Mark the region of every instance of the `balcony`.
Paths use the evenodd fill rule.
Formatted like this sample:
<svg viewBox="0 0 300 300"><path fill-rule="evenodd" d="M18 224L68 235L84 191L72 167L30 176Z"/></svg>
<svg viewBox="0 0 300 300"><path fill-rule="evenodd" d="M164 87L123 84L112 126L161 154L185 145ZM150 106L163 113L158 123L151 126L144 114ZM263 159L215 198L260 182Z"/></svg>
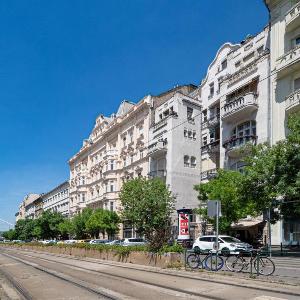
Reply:
<svg viewBox="0 0 300 300"><path fill-rule="evenodd" d="M213 116L207 121L207 127L210 128L216 127L218 125L220 121L220 114L217 114Z"/></svg>
<svg viewBox="0 0 300 300"><path fill-rule="evenodd" d="M299 110L300 106L300 90L298 90L286 97L285 101L286 105L286 109L285 107L287 113L292 113L296 111L297 110Z"/></svg>
<svg viewBox="0 0 300 300"><path fill-rule="evenodd" d="M150 171L148 174L150 178L159 178L163 180L163 181L167 181L166 180L167 171L163 169L164 170L158 170Z"/></svg>
<svg viewBox="0 0 300 300"><path fill-rule="evenodd" d="M216 168L214 169L209 170L202 172L201 173L201 181L208 180L210 180L216 177L217 175L217 170Z"/></svg>
<svg viewBox="0 0 300 300"><path fill-rule="evenodd" d="M257 136L253 135L243 135L245 136L231 138L223 143L223 147L225 148L226 152L227 155L232 158L236 158L240 156L241 154L241 148L247 144L257 145L256 144L257 140Z"/></svg>
<svg viewBox="0 0 300 300"><path fill-rule="evenodd" d="M106 150L103 156L103 160L104 159L111 157L114 157L118 155L118 150L116 149L109 149L111 150Z"/></svg>
<svg viewBox="0 0 300 300"><path fill-rule="evenodd" d="M257 97L257 93L248 93L224 105L222 109L223 111L222 120L227 121L234 121L241 120L249 116L250 114L258 109Z"/></svg>
<svg viewBox="0 0 300 300"><path fill-rule="evenodd" d="M202 154L203 153L207 153L212 154L220 152L220 140L215 140L217 141L214 141L208 144L201 147Z"/></svg>
<svg viewBox="0 0 300 300"><path fill-rule="evenodd" d="M284 76L290 72L295 70L299 67L300 57L300 45L299 45L287 52L276 60L276 64L277 76L279 78Z"/></svg>
<svg viewBox="0 0 300 300"><path fill-rule="evenodd" d="M160 154L165 154L167 151L167 141L165 140L161 141L158 141L150 145L149 144L148 151L148 155L152 157L162 155Z"/></svg>
<svg viewBox="0 0 300 300"><path fill-rule="evenodd" d="M166 126L168 122L167 118L161 120L160 121L154 124L152 128L153 132L157 131L157 130L161 129L161 128Z"/></svg>
<svg viewBox="0 0 300 300"><path fill-rule="evenodd" d="M300 3L297 3L296 5L291 8L288 12L285 17L286 31L287 32L291 31L300 26Z"/></svg>

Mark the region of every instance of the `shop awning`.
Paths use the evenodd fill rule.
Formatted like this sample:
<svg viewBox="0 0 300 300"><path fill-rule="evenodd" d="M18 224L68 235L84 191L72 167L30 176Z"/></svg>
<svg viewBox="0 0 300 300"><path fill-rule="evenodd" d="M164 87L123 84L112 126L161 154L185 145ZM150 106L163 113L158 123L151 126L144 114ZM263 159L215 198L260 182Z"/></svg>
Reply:
<svg viewBox="0 0 300 300"><path fill-rule="evenodd" d="M231 226L232 229L240 229L247 228L259 225L260 224L264 222L261 220L242 220L244 221L240 221L237 223L233 223Z"/></svg>

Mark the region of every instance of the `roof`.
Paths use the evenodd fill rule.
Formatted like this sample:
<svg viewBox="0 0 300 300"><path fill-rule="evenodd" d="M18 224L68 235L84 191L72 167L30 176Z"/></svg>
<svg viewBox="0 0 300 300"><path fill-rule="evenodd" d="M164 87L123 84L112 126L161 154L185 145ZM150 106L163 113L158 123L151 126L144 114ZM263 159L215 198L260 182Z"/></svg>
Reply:
<svg viewBox="0 0 300 300"><path fill-rule="evenodd" d="M25 206L27 206L31 204L41 196L40 194L29 194L24 198L24 202Z"/></svg>
<svg viewBox="0 0 300 300"><path fill-rule="evenodd" d="M116 114L116 116L122 116L129 112L132 107L136 105L135 104L131 102L130 102L127 100L123 100L120 105Z"/></svg>

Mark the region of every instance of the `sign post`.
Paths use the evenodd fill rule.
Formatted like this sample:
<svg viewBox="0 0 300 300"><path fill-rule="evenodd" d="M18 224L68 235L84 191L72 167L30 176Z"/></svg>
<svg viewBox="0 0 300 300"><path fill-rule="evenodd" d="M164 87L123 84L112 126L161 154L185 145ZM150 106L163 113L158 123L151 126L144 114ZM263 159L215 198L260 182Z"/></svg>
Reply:
<svg viewBox="0 0 300 300"><path fill-rule="evenodd" d="M208 200L207 206L208 210L208 216L211 217L215 217L216 225L216 236L214 248L216 251L216 270L217 272L218 264L218 258L219 244L218 240L219 232L219 216L221 216L221 202L218 200Z"/></svg>

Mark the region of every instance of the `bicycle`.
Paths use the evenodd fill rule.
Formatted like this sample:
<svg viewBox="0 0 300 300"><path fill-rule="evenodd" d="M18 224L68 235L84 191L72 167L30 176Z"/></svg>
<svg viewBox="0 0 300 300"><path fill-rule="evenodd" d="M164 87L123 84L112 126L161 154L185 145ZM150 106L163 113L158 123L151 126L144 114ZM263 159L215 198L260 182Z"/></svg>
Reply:
<svg viewBox="0 0 300 300"><path fill-rule="evenodd" d="M190 254L187 256L186 261L187 265L192 269L202 268L211 271L218 271L223 268L224 264L224 260L223 259L220 255L213 251L209 250L200 250Z"/></svg>
<svg viewBox="0 0 300 300"><path fill-rule="evenodd" d="M251 250L253 251L242 251L238 254L235 256L228 256L226 260L225 259L225 264L228 270L235 272L242 272L242 271L251 267L251 271L252 269L252 264L254 267L255 271L261 275L268 276L272 275L275 271L275 265L273 261L268 257L264 254L260 255L262 253L256 250ZM251 257L247 261L246 257Z"/></svg>

